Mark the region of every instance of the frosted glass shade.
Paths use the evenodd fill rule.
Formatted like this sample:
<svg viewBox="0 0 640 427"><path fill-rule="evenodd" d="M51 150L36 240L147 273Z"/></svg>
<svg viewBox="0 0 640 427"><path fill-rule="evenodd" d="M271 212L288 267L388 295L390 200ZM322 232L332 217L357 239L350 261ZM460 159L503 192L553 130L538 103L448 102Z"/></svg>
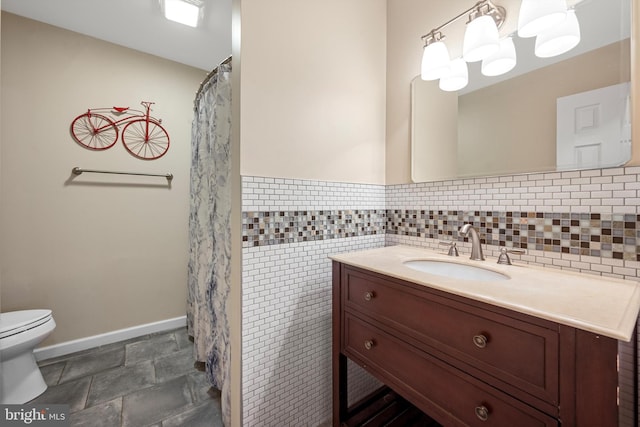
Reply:
<svg viewBox="0 0 640 427"><path fill-rule="evenodd" d="M578 20L574 10L567 11L566 19L561 23L542 33L537 36L535 46L535 55L539 57L544 58L560 55L574 48L580 41L581 37L580 32L580 28Z"/></svg>
<svg viewBox="0 0 640 427"><path fill-rule="evenodd" d="M441 77L439 83L439 88L444 91L457 91L467 86L469 80L467 63L461 58L457 58L450 61L449 72Z"/></svg>
<svg viewBox="0 0 640 427"><path fill-rule="evenodd" d="M567 7L566 0L522 0L518 21L518 36L525 38L528 37L533 37L551 28L565 19L567 11Z"/></svg>
<svg viewBox="0 0 640 427"><path fill-rule="evenodd" d="M470 62L480 61L499 50L499 33L495 22L491 16L487 15L483 15L475 19L468 23L465 31L463 43L463 57L465 61Z"/></svg>
<svg viewBox="0 0 640 427"><path fill-rule="evenodd" d="M500 41L500 49L495 53L486 58L482 61L481 70L482 74L486 76L498 76L506 73L515 67L516 63L516 52L514 43L512 37L506 37Z"/></svg>
<svg viewBox="0 0 640 427"><path fill-rule="evenodd" d="M202 3L200 1L192 2L180 0L161 0L164 11L165 18L169 20L183 24L192 27L197 27L199 23Z"/></svg>
<svg viewBox="0 0 640 427"><path fill-rule="evenodd" d="M448 71L450 60L448 49L442 40L430 44L424 47L421 68L421 76L422 80L438 80L442 75Z"/></svg>

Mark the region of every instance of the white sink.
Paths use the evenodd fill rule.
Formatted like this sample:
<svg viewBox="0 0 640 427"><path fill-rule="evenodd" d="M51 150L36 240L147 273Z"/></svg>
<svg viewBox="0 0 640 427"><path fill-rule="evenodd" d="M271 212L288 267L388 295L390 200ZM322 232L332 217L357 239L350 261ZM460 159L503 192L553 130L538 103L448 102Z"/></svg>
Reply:
<svg viewBox="0 0 640 427"><path fill-rule="evenodd" d="M507 275L480 267L470 265L438 260L413 260L404 262L404 265L415 270L446 277L463 280L490 281L506 280L511 279Z"/></svg>

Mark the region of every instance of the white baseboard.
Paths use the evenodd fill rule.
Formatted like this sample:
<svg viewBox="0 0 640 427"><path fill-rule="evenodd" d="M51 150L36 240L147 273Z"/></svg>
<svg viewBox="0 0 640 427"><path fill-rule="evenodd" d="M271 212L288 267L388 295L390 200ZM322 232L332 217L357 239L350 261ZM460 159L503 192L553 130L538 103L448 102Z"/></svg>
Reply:
<svg viewBox="0 0 640 427"><path fill-rule="evenodd" d="M171 330L186 326L186 315L174 318L155 322L118 330L93 336L88 337L65 342L35 349L34 354L35 358L39 361L61 356L100 346L130 339L149 334Z"/></svg>

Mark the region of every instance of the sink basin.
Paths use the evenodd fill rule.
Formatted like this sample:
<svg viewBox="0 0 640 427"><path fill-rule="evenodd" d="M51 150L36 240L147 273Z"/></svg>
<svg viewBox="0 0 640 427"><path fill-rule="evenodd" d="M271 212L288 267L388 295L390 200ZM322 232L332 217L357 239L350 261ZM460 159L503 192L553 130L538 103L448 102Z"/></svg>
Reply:
<svg viewBox="0 0 640 427"><path fill-rule="evenodd" d="M435 260L412 260L404 262L404 265L415 270L446 277L463 280L492 281L508 280L510 276L480 267L464 264Z"/></svg>

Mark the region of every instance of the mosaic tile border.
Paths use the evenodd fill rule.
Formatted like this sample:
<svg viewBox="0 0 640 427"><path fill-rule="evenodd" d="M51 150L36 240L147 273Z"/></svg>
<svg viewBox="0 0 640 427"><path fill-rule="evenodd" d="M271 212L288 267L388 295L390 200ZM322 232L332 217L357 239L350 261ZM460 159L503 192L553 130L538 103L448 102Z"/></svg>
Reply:
<svg viewBox="0 0 640 427"><path fill-rule="evenodd" d="M359 210L247 211L242 214L243 247L263 246L380 234L394 234L407 236L464 241L468 241L457 234L459 228L466 223L472 223L480 232L482 244L559 253L590 256L631 261L640 261L640 215L630 214L568 213L546 212L435 210L397 209L393 210Z"/></svg>
<svg viewBox="0 0 640 427"><path fill-rule="evenodd" d="M472 223L478 230L483 244L551 252L635 261L640 261L640 215L632 214L566 213L495 211L442 211L397 209L399 210L387 210L387 233L428 238L436 238L463 241L468 240L458 235L458 230L464 223Z"/></svg>
<svg viewBox="0 0 640 427"><path fill-rule="evenodd" d="M375 210L366 210L312 210L278 211L248 211L242 213L242 231L243 247L264 246L291 243L381 234L386 233L387 215L385 209Z"/></svg>

